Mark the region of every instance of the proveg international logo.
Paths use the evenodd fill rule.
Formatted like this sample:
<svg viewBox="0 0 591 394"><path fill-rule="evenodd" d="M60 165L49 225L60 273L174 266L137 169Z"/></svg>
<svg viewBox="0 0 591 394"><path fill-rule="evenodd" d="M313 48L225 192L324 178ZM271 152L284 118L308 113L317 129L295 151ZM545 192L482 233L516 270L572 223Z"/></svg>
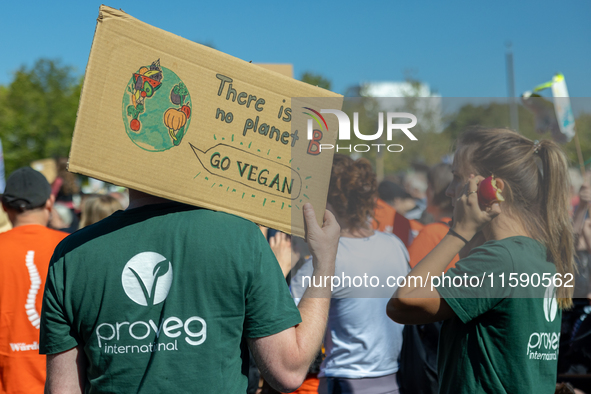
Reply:
<svg viewBox="0 0 591 394"><path fill-rule="evenodd" d="M560 336L560 332L535 332L530 335L527 348L527 355L530 360L557 360ZM556 298L556 290L554 286L549 286L546 290L543 300L543 311L545 319L549 323L554 321L556 317L558 308Z"/></svg>
<svg viewBox="0 0 591 394"><path fill-rule="evenodd" d="M337 153L342 151L363 153L374 149L378 151L399 152L403 151L403 146L399 144L386 144L382 143L364 144L336 144L336 146L331 144L321 143L323 137L323 133L328 131L328 125L322 114L334 114L338 120L338 141L346 141L351 139L351 123L349 117L345 112L334 109L321 109L319 112L309 107L304 107L308 112L302 112L311 117L307 122L307 137L309 141L307 153L313 155L317 155L321 153L323 149L336 149ZM417 119L415 115L409 113L395 112L386 112L386 137L387 141L392 141L393 133L394 130L400 130L412 141L417 141L417 138L408 130L417 125ZM378 112L378 129L376 133L371 135L362 134L359 129L359 113L354 111L353 132L357 138L364 141L375 141L380 139L384 131L384 112ZM410 119L410 123L395 123L401 119ZM314 129L314 121L318 124L319 129Z"/></svg>
<svg viewBox="0 0 591 394"><path fill-rule="evenodd" d="M164 301L168 294L172 283L173 275L172 264L163 256L154 252L142 252L131 258L125 266L122 275L122 284L126 294L132 300L138 304L144 306L152 306L160 303Z"/></svg>
<svg viewBox="0 0 591 394"><path fill-rule="evenodd" d="M106 322L97 325L95 332L98 347L106 354L149 353L163 351L180 351L179 342L183 339L188 345L195 346L200 345L206 341L207 335L207 325L205 319L198 316L183 317L160 315L155 322L152 318L147 320ZM152 308L165 301L169 294L173 281L173 269L172 264L168 258L156 252L147 251L136 254L125 264L121 276L121 283L125 294L141 308ZM174 305L166 309L174 312ZM137 315L136 311L131 311L131 315Z"/></svg>

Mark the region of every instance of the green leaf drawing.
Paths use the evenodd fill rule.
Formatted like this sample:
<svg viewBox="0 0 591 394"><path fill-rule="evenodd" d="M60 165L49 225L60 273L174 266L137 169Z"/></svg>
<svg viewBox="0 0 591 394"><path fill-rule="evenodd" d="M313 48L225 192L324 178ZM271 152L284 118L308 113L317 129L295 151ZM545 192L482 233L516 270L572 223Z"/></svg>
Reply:
<svg viewBox="0 0 591 394"><path fill-rule="evenodd" d="M188 90L183 82L180 82L178 85L179 89L178 94L180 94L182 96L188 95Z"/></svg>
<svg viewBox="0 0 591 394"><path fill-rule="evenodd" d="M184 126L178 130L176 134L176 140L173 140L173 142L174 146L178 146L180 144L185 133L185 126Z"/></svg>

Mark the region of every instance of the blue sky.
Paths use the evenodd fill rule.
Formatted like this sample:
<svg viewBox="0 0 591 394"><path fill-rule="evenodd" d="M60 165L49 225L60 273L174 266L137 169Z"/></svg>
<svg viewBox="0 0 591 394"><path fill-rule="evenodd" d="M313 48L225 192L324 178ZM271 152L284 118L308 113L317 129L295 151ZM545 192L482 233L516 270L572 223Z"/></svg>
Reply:
<svg viewBox="0 0 591 394"><path fill-rule="evenodd" d="M564 72L571 97L590 97L591 93L591 2L587 0L569 1L498 1L492 2L454 1L388 1L290 2L264 1L236 2L212 1L132 1L110 0L106 5L121 9L142 21L192 40L213 45L219 50L248 61L271 63L293 63L296 78L306 70L321 74L332 81L334 91L342 93L350 86L366 81L401 81L409 70L414 77L428 83L444 97L503 97L507 95L505 63L505 41L513 42L516 90L518 94L550 79L555 72ZM23 65L30 67L38 57L60 59L63 65L72 65L81 76L88 59L100 2L79 1L31 2L3 1L0 23L0 84L7 85L12 79L12 73Z"/></svg>

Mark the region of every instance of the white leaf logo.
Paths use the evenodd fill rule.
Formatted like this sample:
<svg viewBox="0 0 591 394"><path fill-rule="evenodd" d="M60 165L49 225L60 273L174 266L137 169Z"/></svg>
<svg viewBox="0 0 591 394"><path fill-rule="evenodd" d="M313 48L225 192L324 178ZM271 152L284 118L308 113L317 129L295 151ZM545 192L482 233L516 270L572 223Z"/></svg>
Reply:
<svg viewBox="0 0 591 394"><path fill-rule="evenodd" d="M154 252L142 252L131 258L124 267L122 275L122 284L125 292L129 298L138 304L144 306L152 306L160 303L164 301L168 294L172 283L173 273L171 263L163 256Z"/></svg>
<svg viewBox="0 0 591 394"><path fill-rule="evenodd" d="M552 322L555 318L557 313L557 309L556 294L553 284L546 289L543 301L544 301L543 306L545 318L548 322Z"/></svg>

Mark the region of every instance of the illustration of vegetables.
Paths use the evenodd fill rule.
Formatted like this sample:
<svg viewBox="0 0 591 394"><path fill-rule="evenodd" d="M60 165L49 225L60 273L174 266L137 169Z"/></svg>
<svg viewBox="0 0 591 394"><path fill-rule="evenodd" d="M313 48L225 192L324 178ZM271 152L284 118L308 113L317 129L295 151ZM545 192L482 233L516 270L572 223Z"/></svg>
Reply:
<svg viewBox="0 0 591 394"><path fill-rule="evenodd" d="M135 107L139 104L144 104L145 98L150 98L161 87L163 75L159 60L159 59L152 63L149 68L145 66L140 67L137 73L133 73L133 81L128 87L131 97L131 104Z"/></svg>
<svg viewBox="0 0 591 394"><path fill-rule="evenodd" d="M180 82L179 84L174 86L171 92L170 98L172 103L176 105L183 105L184 100L187 95L189 94L188 90L184 84L184 83Z"/></svg>
<svg viewBox="0 0 591 394"><path fill-rule="evenodd" d="M169 133L173 141L177 141L176 132L180 129L184 127L187 121L187 117L185 113L181 109L173 108L169 108L164 115L164 123L167 127L169 129Z"/></svg>
<svg viewBox="0 0 591 394"><path fill-rule="evenodd" d="M130 126L131 130L135 131L139 131L140 127L141 127L141 123L136 119L132 119L130 122Z"/></svg>
<svg viewBox="0 0 591 394"><path fill-rule="evenodd" d="M143 86L143 81L142 79L138 77L135 84L135 90L141 90Z"/></svg>
<svg viewBox="0 0 591 394"><path fill-rule="evenodd" d="M127 108L127 115L131 118L129 126L132 131L137 132L141 129L141 123L139 119L140 114L144 113L145 109L145 99L153 96L154 94L162 85L163 74L159 59L151 64L150 67L144 66L140 67L137 72L133 74L133 78L127 88L130 95L131 104Z"/></svg>
<svg viewBox="0 0 591 394"><path fill-rule="evenodd" d="M180 109L180 110L184 112L188 120L190 117L191 113L191 109L188 105L190 103L187 103L187 105L183 105Z"/></svg>
<svg viewBox="0 0 591 394"><path fill-rule="evenodd" d="M135 105L129 105L127 108L127 115L133 119L130 122L130 126L131 130L135 131L139 131L141 127L141 123L138 119L139 115L144 112L144 108L145 109L143 104L139 104Z"/></svg>

